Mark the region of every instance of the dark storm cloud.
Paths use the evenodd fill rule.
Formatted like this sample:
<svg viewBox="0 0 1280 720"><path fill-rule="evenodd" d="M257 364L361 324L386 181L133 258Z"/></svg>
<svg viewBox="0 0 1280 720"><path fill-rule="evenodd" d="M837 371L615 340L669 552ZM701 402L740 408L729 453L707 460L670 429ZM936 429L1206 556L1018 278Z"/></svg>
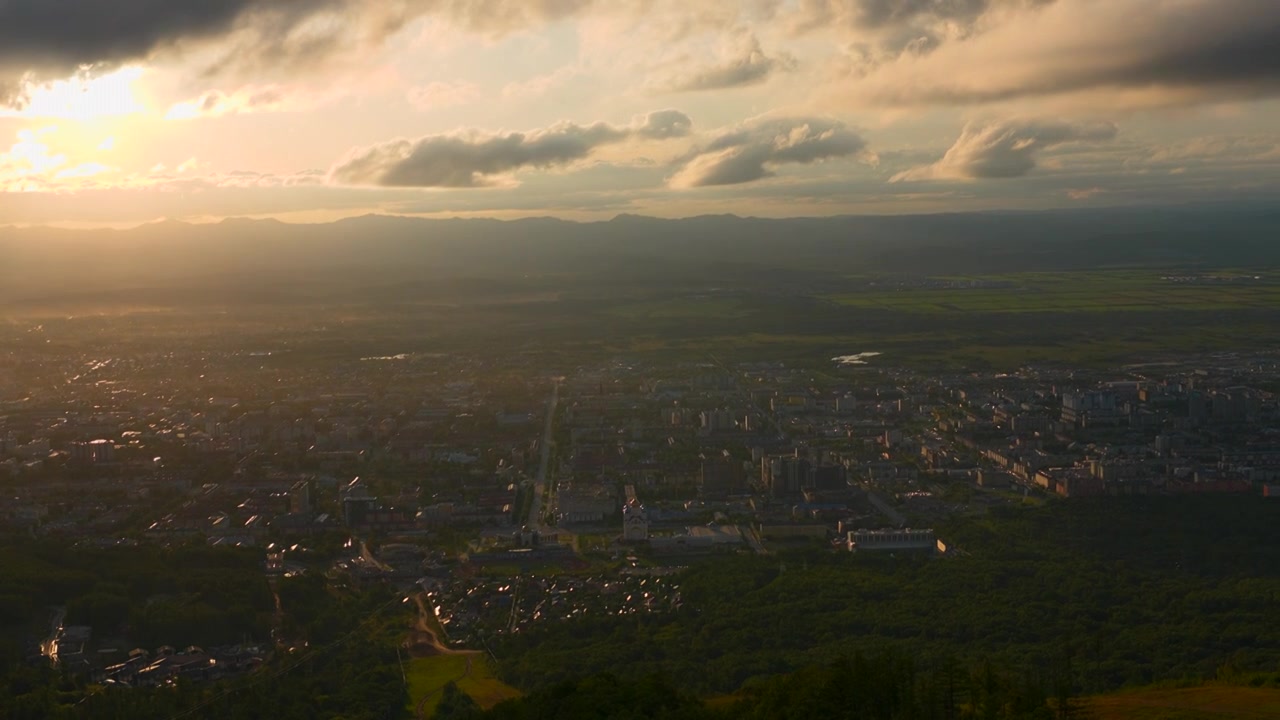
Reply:
<svg viewBox="0 0 1280 720"><path fill-rule="evenodd" d="M887 67L871 97L895 103L980 103L1103 89L1148 91L1152 101L1176 104L1227 99L1247 99L1280 95L1280 1L1267 0L1109 0L1105 3L1089 3L1082 0L1060 0L1039 14L1025 14L970 41L952 43L947 52L916 60L904 60L902 68Z"/></svg>
<svg viewBox="0 0 1280 720"><path fill-rule="evenodd" d="M332 171L331 176L337 184L394 187L473 188L493 185L494 178L524 168L545 168L565 165L588 158L599 147L635 138L659 140L687 135L691 128L691 120L682 113L668 110L652 113L631 126L615 126L600 122L585 126L567 123L528 133L485 134L477 132L430 136L415 140L399 140L354 151Z"/></svg>
<svg viewBox="0 0 1280 720"><path fill-rule="evenodd" d="M1144 38L1148 42L1131 62L1118 64L1114 70L1101 72L1091 79L1087 73L1080 79L1086 82L1111 81L1127 84L1159 83L1177 85L1266 82L1274 89L1280 77L1280 3L1273 0L1216 0L1211 3L1170 11L1158 34L1151 34Z"/></svg>
<svg viewBox="0 0 1280 720"><path fill-rule="evenodd" d="M6 0L0 3L0 63L68 68L134 59L148 54L159 46L181 38L214 35L228 31L240 16L248 10L284 11L303 15L328 2L290 2L286 0L201 0L194 2L158 0Z"/></svg>
<svg viewBox="0 0 1280 720"><path fill-rule="evenodd" d="M673 187L703 187L744 184L772 176L776 166L787 164L810 164L827 159L857 155L866 149L865 141L843 123L825 118L773 118L754 121L720 135L685 158L681 168L671 180Z"/></svg>
<svg viewBox="0 0 1280 720"><path fill-rule="evenodd" d="M342 8L343 0L4 0L0 2L0 104L20 104L25 81L42 82L81 73L102 72L126 63L143 60L160 51L188 42L220 38L240 28L249 28L281 38L309 18L323 12Z"/></svg>

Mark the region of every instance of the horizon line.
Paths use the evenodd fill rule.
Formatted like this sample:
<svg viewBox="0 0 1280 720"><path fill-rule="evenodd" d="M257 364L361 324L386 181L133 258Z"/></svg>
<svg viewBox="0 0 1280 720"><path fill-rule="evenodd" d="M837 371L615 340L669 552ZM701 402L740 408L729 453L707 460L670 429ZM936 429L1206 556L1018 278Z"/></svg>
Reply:
<svg viewBox="0 0 1280 720"><path fill-rule="evenodd" d="M0 231L56 230L70 232L114 231L127 232L160 226L209 227L237 223L259 223L298 227L318 227L363 220L396 220L427 223L436 222L488 222L506 224L539 221L551 221L574 225L602 225L629 219L677 222L707 219L727 219L764 222L776 222L870 218L897 218L963 216L1076 214L1093 212L1174 210L1185 211L1246 207L1269 208L1271 201L1256 199L1206 199L1195 203L1157 203L1094 205L1083 207L985 209L898 213L842 213L827 215L802 215L774 217L728 213L707 213L675 217L623 212L606 219L594 220L580 220L545 214L536 214L506 218L487 215L435 215L365 212L323 221L300 222L284 220L274 216L233 215L205 221L164 217L137 223L10 224L0 225Z"/></svg>

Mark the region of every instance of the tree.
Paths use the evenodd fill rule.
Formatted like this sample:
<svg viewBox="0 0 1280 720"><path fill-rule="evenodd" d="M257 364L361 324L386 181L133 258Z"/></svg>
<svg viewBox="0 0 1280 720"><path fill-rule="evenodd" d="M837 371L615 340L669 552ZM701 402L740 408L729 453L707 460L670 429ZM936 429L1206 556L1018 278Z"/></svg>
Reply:
<svg viewBox="0 0 1280 720"><path fill-rule="evenodd" d="M460 690L455 682L451 681L441 690L441 698L434 715L435 720L459 720L471 717L479 708L473 699L464 692Z"/></svg>

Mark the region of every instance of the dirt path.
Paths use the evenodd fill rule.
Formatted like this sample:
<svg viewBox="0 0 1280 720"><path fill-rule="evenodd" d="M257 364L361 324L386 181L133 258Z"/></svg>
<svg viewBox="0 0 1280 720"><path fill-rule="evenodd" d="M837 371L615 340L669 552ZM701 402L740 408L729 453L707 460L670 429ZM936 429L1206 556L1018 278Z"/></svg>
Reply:
<svg viewBox="0 0 1280 720"><path fill-rule="evenodd" d="M411 629L410 634L405 646L410 653L411 657L427 657L437 655L456 655L460 654L473 655L479 652L471 650L457 650L449 648L442 643L433 628L432 617L424 602L423 595L420 593L413 596L419 612L418 617Z"/></svg>
<svg viewBox="0 0 1280 720"><path fill-rule="evenodd" d="M481 653L474 650L457 650L449 648L442 643L433 628L432 619L434 615L427 609L422 592L412 596L418 608L418 616L411 629L405 646L412 658L430 657L442 655L466 655L466 663L463 674L448 681L456 683L469 677L472 673L474 657ZM424 695L415 705L415 715L422 720L426 720L426 707L431 700L441 694L446 684Z"/></svg>

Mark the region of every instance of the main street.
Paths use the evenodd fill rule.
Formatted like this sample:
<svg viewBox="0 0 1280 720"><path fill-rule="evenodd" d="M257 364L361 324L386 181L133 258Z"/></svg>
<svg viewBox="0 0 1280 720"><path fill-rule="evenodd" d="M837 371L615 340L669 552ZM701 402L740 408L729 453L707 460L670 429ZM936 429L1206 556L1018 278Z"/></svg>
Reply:
<svg viewBox="0 0 1280 720"><path fill-rule="evenodd" d="M551 455L551 449L553 440L555 416L558 403L559 379L555 379L553 386L553 391L547 407L545 427L541 445L541 453L539 469L535 480L533 497L530 506L527 524L530 530L539 531L541 527L541 518Z"/></svg>

